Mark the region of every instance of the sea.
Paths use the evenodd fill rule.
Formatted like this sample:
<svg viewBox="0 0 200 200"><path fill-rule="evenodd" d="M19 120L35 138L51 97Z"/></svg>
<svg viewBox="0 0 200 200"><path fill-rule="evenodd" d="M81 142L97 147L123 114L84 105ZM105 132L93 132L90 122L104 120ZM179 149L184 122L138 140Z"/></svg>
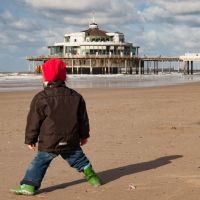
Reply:
<svg viewBox="0 0 200 200"><path fill-rule="evenodd" d="M134 75L136 74L130 75L123 74L111 75L67 75L66 86L76 89L77 88L138 88L155 87L171 85L176 85L180 84L196 82L200 82L200 74L188 75L184 75L180 73L160 73L157 75L153 74L143 75ZM0 92L29 91L43 90L42 81L43 83L42 75L39 75L31 73L0 73Z"/></svg>

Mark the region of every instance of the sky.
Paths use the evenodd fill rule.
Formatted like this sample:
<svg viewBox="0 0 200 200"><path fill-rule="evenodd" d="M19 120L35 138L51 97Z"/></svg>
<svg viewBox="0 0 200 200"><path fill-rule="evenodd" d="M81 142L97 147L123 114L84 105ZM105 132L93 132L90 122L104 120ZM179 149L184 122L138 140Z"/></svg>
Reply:
<svg viewBox="0 0 200 200"><path fill-rule="evenodd" d="M93 16L100 29L110 32L122 32L125 36L126 42L130 42L134 45L140 46L139 53L141 56L146 55L152 55L179 56L189 52L200 52L200 0L106 0L23 0L0 0L0 72L11 71L11 72L28 71L28 62L25 56L49 55L47 46L59 42L63 42L65 34L82 31L87 29L90 22L92 22Z"/></svg>

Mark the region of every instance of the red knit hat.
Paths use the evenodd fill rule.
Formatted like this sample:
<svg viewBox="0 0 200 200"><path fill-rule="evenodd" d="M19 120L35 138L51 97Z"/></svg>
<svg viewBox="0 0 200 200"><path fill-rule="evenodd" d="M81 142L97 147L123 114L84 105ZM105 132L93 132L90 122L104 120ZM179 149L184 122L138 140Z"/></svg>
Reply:
<svg viewBox="0 0 200 200"><path fill-rule="evenodd" d="M42 65L42 69L44 80L50 82L59 80L64 81L66 80L66 65L62 60L55 58L53 58L49 60Z"/></svg>

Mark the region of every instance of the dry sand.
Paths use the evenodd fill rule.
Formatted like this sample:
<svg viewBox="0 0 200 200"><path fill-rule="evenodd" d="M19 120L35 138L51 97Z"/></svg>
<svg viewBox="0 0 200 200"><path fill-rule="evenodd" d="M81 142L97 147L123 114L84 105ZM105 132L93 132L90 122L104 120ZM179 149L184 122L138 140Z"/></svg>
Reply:
<svg viewBox="0 0 200 200"><path fill-rule="evenodd" d="M199 200L200 192L200 98L200 83L186 85L136 89L80 89L78 90L84 97L86 101L91 125L91 137L88 144L83 148L105 185L98 188L93 188L84 180L82 175L71 168L60 157L55 159L48 170L39 193L33 197L25 197L14 195L9 193L9 188L17 185L22 177L29 162L33 157L35 153L28 150L27 146L23 145L24 137L24 130L26 117L30 102L35 92L0 93L0 175L1 179L0 194L0 200L27 199L64 200L107 200L112 199L129 200Z"/></svg>

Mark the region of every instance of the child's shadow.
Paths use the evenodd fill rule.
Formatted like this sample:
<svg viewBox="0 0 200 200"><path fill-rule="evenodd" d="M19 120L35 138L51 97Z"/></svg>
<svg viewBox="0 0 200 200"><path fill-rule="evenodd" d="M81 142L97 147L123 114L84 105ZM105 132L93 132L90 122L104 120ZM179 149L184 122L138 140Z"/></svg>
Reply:
<svg viewBox="0 0 200 200"><path fill-rule="evenodd" d="M171 160L177 159L183 157L182 155L170 155L172 156L167 156L161 157L157 159L146 162L138 163L115 168L113 169L106 170L98 173L98 175L101 179L104 185L105 184L111 182L120 178L120 177L136 173L148 170L154 169L160 167L164 165L170 164L172 162ZM45 193L54 191L55 190L61 189L78 184L82 183L86 181L85 179L81 179L79 180L73 181L68 183L64 183L56 185L41 189L37 192L37 194L45 192Z"/></svg>

